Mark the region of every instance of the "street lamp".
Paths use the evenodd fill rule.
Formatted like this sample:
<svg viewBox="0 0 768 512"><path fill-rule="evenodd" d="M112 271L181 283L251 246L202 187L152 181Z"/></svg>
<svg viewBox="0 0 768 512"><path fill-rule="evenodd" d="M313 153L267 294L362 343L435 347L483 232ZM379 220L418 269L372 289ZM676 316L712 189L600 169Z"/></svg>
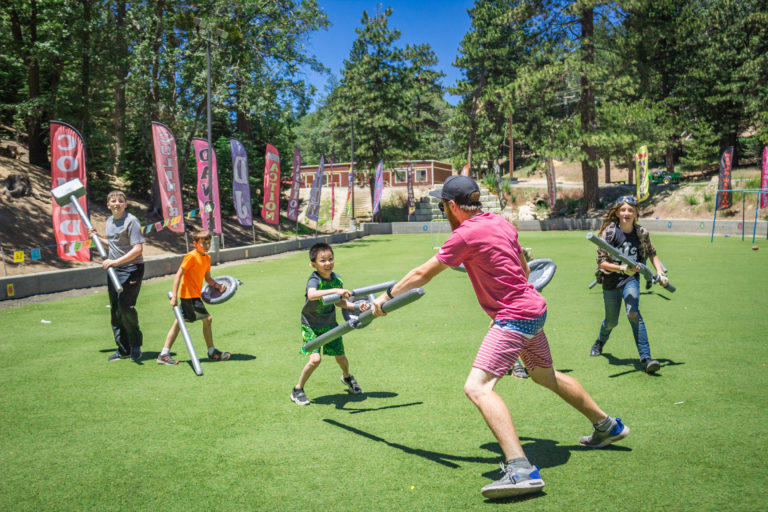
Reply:
<svg viewBox="0 0 768 512"><path fill-rule="evenodd" d="M206 97L207 119L208 164L210 168L213 164L212 127L211 92L211 31L210 24L207 24L207 37L203 37L206 43L206 76L207 82ZM220 244L219 237L214 236L212 240L212 247L215 257L216 264L219 260L219 254ZM193 21L199 33L199 29L202 22L200 18L194 16ZM217 38L221 38L223 31L220 29L216 29Z"/></svg>

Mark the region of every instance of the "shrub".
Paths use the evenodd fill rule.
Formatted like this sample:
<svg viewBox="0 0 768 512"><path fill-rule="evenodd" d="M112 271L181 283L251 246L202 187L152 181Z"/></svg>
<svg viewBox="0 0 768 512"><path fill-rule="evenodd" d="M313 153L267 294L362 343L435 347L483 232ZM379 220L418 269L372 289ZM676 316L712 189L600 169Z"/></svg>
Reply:
<svg viewBox="0 0 768 512"><path fill-rule="evenodd" d="M691 194L685 196L685 202L688 204L692 206L696 206L697 205L699 201L697 196L693 194Z"/></svg>

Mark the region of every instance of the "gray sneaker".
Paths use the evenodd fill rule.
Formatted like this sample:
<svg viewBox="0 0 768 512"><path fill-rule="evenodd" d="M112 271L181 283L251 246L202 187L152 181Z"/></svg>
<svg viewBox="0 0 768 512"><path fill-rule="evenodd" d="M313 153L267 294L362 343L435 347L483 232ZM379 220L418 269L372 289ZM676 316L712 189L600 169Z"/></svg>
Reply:
<svg viewBox="0 0 768 512"><path fill-rule="evenodd" d="M601 448L625 438L628 434L630 429L622 423L620 418L614 418L615 422L613 426L607 431L600 431L595 428L590 436L583 436L579 439L579 443L584 446L595 448Z"/></svg>
<svg viewBox="0 0 768 512"><path fill-rule="evenodd" d="M111 355L107 359L109 362L118 361L122 359L126 359L130 357L129 355L125 355L121 354L118 350Z"/></svg>
<svg viewBox="0 0 768 512"><path fill-rule="evenodd" d="M305 394L303 389L293 388L290 396L291 400L297 404L302 406L309 405L310 401Z"/></svg>
<svg viewBox="0 0 768 512"><path fill-rule="evenodd" d="M521 379L526 379L530 377L527 370L521 361L518 359L513 366L510 373L515 377Z"/></svg>
<svg viewBox="0 0 768 512"><path fill-rule="evenodd" d="M601 355L604 344L599 341L595 341L590 350L590 356L595 357Z"/></svg>
<svg viewBox="0 0 768 512"><path fill-rule="evenodd" d="M361 389L353 375L351 374L345 379L342 373L341 379L342 383L347 387L349 392L353 394L359 394L362 392Z"/></svg>
<svg viewBox="0 0 768 512"><path fill-rule="evenodd" d="M651 374L656 373L660 368L660 364L657 360L648 358L650 359L643 359L641 362L646 373Z"/></svg>
<svg viewBox="0 0 768 512"><path fill-rule="evenodd" d="M501 471L503 474L502 478L482 488L481 493L486 498L493 499L497 499L520 495L535 492L543 488L545 484L540 476L538 466L533 466L532 468L524 469L511 466L500 463Z"/></svg>

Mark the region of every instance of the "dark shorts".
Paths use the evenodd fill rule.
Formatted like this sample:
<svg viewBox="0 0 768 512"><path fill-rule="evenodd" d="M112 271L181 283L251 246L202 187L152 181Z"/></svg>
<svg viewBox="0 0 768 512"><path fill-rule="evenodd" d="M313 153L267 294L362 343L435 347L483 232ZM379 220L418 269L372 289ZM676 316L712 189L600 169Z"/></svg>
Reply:
<svg viewBox="0 0 768 512"><path fill-rule="evenodd" d="M321 347L323 355L336 356L345 355L342 337L338 337L322 346L315 349L312 353L320 353ZM324 333L337 326L325 328L313 328L302 324L301 328L302 332L303 345L313 340ZM304 354L308 354L307 353L302 346L301 351Z"/></svg>
<svg viewBox="0 0 768 512"><path fill-rule="evenodd" d="M183 317L185 321L192 322L206 318L210 316L201 298L181 298L179 299Z"/></svg>

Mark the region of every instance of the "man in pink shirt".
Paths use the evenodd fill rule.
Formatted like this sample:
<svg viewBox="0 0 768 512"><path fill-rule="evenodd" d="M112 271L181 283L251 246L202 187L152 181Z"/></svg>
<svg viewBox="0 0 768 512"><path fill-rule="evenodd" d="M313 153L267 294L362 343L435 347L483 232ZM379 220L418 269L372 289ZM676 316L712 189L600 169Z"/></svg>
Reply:
<svg viewBox="0 0 768 512"><path fill-rule="evenodd" d="M481 307L494 320L480 347L464 387L465 394L477 406L505 454L506 465L502 463L502 478L482 488L483 497L494 499L534 492L545 486L538 468L529 463L522 448L509 411L504 401L493 389L520 356L533 381L553 391L589 419L593 426L592 435L580 437L579 442L585 446L600 448L624 438L630 431L620 420L604 413L575 379L555 370L543 328L546 318L546 301L527 280L530 270L523 255L516 228L499 215L482 212L479 189L474 179L456 174L448 178L442 189L429 193L441 200L440 207L450 222L453 233L435 256L413 270L374 301L373 310L375 316L383 316L382 303L411 289L422 286L448 267L456 267L463 262Z"/></svg>

